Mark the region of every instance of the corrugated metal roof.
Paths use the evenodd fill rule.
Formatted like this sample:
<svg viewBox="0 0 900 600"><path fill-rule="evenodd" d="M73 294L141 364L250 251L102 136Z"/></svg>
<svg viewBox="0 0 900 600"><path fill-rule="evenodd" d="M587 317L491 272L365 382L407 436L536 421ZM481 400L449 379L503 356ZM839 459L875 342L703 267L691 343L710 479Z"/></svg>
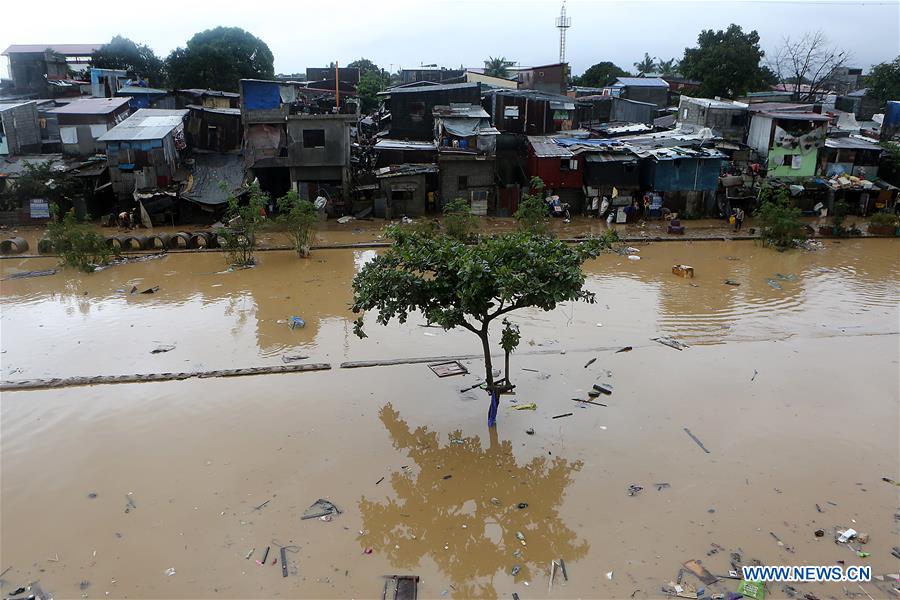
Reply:
<svg viewBox="0 0 900 600"><path fill-rule="evenodd" d="M17 102L4 103L0 103L0 112L8 110L34 102L33 99L29 101Z"/></svg>
<svg viewBox="0 0 900 600"><path fill-rule="evenodd" d="M677 146L679 147L659 148L647 149L636 151L637 155L643 157L651 157L657 160L672 160L688 158L719 159L725 159L726 155L714 149L695 149L687 147Z"/></svg>
<svg viewBox="0 0 900 600"><path fill-rule="evenodd" d="M405 88L391 88L380 94L392 95L395 94L428 92L480 87L478 83L456 83L454 84L442 84L425 86L421 86Z"/></svg>
<svg viewBox="0 0 900 600"><path fill-rule="evenodd" d="M607 162L637 162L637 157L629 151L630 152L617 152L613 153L603 152L586 153L585 160L588 162L598 162L602 163Z"/></svg>
<svg viewBox="0 0 900 600"><path fill-rule="evenodd" d="M100 48L103 44L15 44L10 46L1 54L6 55L18 53L39 53L49 49L65 56L85 55L89 55Z"/></svg>
<svg viewBox="0 0 900 600"><path fill-rule="evenodd" d="M558 144L554 138L545 136L528 136L528 140L535 154L538 158L565 157L571 157L575 155L567 148Z"/></svg>
<svg viewBox="0 0 900 600"><path fill-rule="evenodd" d="M433 108L432 112L433 116L452 118L490 118L490 116L480 105L474 104L451 104L450 106L440 105Z"/></svg>
<svg viewBox="0 0 900 600"><path fill-rule="evenodd" d="M240 116L242 110L238 108L228 108L206 107L206 106L190 104L186 108L193 110L219 114Z"/></svg>
<svg viewBox="0 0 900 600"><path fill-rule="evenodd" d="M74 100L66 105L47 112L54 114L93 115L100 115L112 113L128 103L130 99L127 97L115 98L90 98Z"/></svg>
<svg viewBox="0 0 900 600"><path fill-rule="evenodd" d="M240 98L240 94L235 92L230 92L198 88L182 88L175 91L193 95L213 97Z"/></svg>
<svg viewBox="0 0 900 600"><path fill-rule="evenodd" d="M697 104L710 108L737 109L749 109L749 104L734 101L682 96L682 102Z"/></svg>
<svg viewBox="0 0 900 600"><path fill-rule="evenodd" d="M375 170L377 179L434 173L438 173L438 167L434 164L401 164L399 165L393 165Z"/></svg>
<svg viewBox="0 0 900 600"><path fill-rule="evenodd" d="M827 138L825 141L825 147L829 148L838 149L871 150L880 151L884 149L879 144L862 138L850 136L850 137Z"/></svg>
<svg viewBox="0 0 900 600"><path fill-rule="evenodd" d="M806 112L784 112L768 111L759 114L776 119L785 120L810 121L818 121L822 122L829 121L830 117L816 113Z"/></svg>
<svg viewBox="0 0 900 600"><path fill-rule="evenodd" d="M618 77L615 83L623 86L642 87L663 87L668 88L669 84L661 78L651 77Z"/></svg>
<svg viewBox="0 0 900 600"><path fill-rule="evenodd" d="M182 123L184 118L189 113L187 109L172 110L156 109L139 109L129 117L101 136L97 141L104 142L162 139Z"/></svg>
<svg viewBox="0 0 900 600"><path fill-rule="evenodd" d="M431 151L436 151L437 147L433 142L429 142L402 140L391 139L383 138L378 141L375 146L375 150L408 150Z"/></svg>
<svg viewBox="0 0 900 600"><path fill-rule="evenodd" d="M138 86L126 86L119 89L116 93L118 96L150 94L155 94L164 95L169 93L168 91L162 89Z"/></svg>
<svg viewBox="0 0 900 600"><path fill-rule="evenodd" d="M181 196L187 199L201 204L212 205L221 205L227 203L229 196L239 190L244 185L245 175L242 156L235 154L226 154L212 153L195 155L191 177ZM220 182L226 182L225 190L221 189Z"/></svg>

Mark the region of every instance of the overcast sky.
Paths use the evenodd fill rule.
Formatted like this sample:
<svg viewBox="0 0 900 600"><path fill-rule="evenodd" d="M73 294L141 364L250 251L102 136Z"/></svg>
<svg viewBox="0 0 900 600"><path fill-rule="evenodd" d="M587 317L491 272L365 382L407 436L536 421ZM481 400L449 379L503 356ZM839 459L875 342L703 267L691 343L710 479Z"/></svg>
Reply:
<svg viewBox="0 0 900 600"><path fill-rule="evenodd" d="M506 0L407 1L403 0L311 2L267 0L256 5L251 2L157 0L127 4L80 3L69 0L6 1L0 43L2 50L11 44L103 43L117 33L149 45L162 57L199 31L219 25L243 27L263 39L274 53L276 72L303 72L307 66L324 66L337 59L341 64L365 56L385 69L410 68L425 64L478 67L489 56L502 56L526 66L558 62L559 33L554 24L562 2ZM821 28L835 45L852 52L854 65L866 68L900 54L900 0L849 1L845 0L711 0L707 1L569 0L566 7L573 24L568 33L566 58L577 75L596 62L610 60L629 71L645 52L661 58L681 57L685 47L694 44L700 29L724 29L732 22L760 33L762 48L771 54L785 36ZM3 58L0 74L7 76L7 62Z"/></svg>

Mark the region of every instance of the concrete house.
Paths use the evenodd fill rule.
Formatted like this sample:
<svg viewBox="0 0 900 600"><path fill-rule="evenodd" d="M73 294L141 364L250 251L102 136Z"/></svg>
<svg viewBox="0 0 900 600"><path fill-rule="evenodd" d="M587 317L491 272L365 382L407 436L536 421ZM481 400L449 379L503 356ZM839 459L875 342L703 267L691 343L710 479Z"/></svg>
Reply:
<svg viewBox="0 0 900 600"><path fill-rule="evenodd" d="M58 124L63 155L86 156L103 150L103 144L96 142L100 137L125 119L129 113L129 98L107 98L89 98L76 100L50 112L56 115Z"/></svg>
<svg viewBox="0 0 900 600"><path fill-rule="evenodd" d="M59 95L60 90L52 84L56 82L63 82L69 79L69 68L77 72L87 68L92 53L102 46L98 44L16 44L8 47L2 54L8 58L10 76L13 82L16 93L33 93L41 97L49 97Z"/></svg>
<svg viewBox="0 0 900 600"><path fill-rule="evenodd" d="M748 104L720 99L711 99L681 96L677 114L676 121L681 129L688 131L698 131L704 128L709 128L718 136L730 141L743 142L749 122Z"/></svg>
<svg viewBox="0 0 900 600"><path fill-rule="evenodd" d="M767 166L767 176L791 178L810 177L815 176L819 149L824 146L829 117L817 113L807 112L787 112L770 111L752 113L747 145L754 149Z"/></svg>
<svg viewBox="0 0 900 600"><path fill-rule="evenodd" d="M390 137L394 139L427 140L434 140L434 122L433 111L435 106L445 106L455 103L478 104L481 100L481 88L479 83L457 83L453 84L437 84L392 88L380 94L385 98L385 104L391 113Z"/></svg>
<svg viewBox="0 0 900 600"><path fill-rule="evenodd" d="M187 110L140 109L96 140L105 144L111 184L123 207L130 208L134 192L150 191L168 187L177 181L176 177L182 154L187 147L184 132L184 120L188 114Z"/></svg>
<svg viewBox="0 0 900 600"><path fill-rule="evenodd" d="M109 98L114 97L119 90L124 86L128 78L126 70L115 69L90 68L91 95L96 98Z"/></svg>
<svg viewBox="0 0 900 600"><path fill-rule="evenodd" d="M33 101L28 102L6 103L0 103L0 155L14 155L39 153L41 149L41 131L38 117L37 104Z"/></svg>
<svg viewBox="0 0 900 600"><path fill-rule="evenodd" d="M868 88L857 90L842 96L838 96L835 103L835 109L847 112L853 113L857 120L866 121L871 120L873 115L881 111L881 105L877 98L868 94Z"/></svg>
<svg viewBox="0 0 900 600"><path fill-rule="evenodd" d="M604 88L604 92L612 96L650 103L660 108L666 107L668 103L669 84L664 79L653 77L619 77L613 85Z"/></svg>
<svg viewBox="0 0 900 600"><path fill-rule="evenodd" d="M240 100L244 139L245 165L259 181L262 188L276 198L292 189L297 191L301 197L313 200L320 195L329 200L334 211L342 211L344 204L350 202L350 130L358 121L358 104L353 97L341 93L340 97L317 91L310 96L295 83L263 80L243 79L240 83Z"/></svg>

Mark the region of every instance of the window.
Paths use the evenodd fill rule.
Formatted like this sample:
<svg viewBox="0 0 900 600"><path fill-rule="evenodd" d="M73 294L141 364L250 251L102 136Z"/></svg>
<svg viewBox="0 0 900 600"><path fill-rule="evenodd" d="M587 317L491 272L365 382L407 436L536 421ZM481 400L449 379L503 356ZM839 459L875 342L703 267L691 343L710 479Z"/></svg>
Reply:
<svg viewBox="0 0 900 600"><path fill-rule="evenodd" d="M409 115L411 120L415 122L420 122L424 120L425 112L425 103L420 101L416 102L410 102L408 106Z"/></svg>
<svg viewBox="0 0 900 600"><path fill-rule="evenodd" d="M688 115L688 109L686 108L685 107L682 111L682 117L683 119L687 119Z"/></svg>
<svg viewBox="0 0 900 600"><path fill-rule="evenodd" d="M787 154L783 156L782 162L782 166L786 166L790 167L792 165L792 161L793 155L787 155Z"/></svg>
<svg viewBox="0 0 900 600"><path fill-rule="evenodd" d="M460 175L462 176L458 176L458 184L457 186L459 190L466 190L468 187L468 177L464 175Z"/></svg>
<svg viewBox="0 0 900 600"><path fill-rule="evenodd" d="M505 106L504 109L504 117L509 118L519 118L519 106Z"/></svg>
<svg viewBox="0 0 900 600"><path fill-rule="evenodd" d="M324 148L325 144L325 131L322 129L307 129L302 131L303 139L303 144L304 148Z"/></svg>
<svg viewBox="0 0 900 600"><path fill-rule="evenodd" d="M576 171L578 166L577 159L569 158L562 158L560 166L561 171Z"/></svg>

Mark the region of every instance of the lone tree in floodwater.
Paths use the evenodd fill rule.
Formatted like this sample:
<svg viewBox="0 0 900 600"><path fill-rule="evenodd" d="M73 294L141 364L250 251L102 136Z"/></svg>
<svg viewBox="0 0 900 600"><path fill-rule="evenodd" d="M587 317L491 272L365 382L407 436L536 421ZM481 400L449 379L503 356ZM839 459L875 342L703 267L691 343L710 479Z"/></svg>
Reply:
<svg viewBox="0 0 900 600"><path fill-rule="evenodd" d="M421 312L427 320L447 330L462 327L477 335L481 342L485 361L485 380L490 399L488 426L495 425L501 385L496 384L493 376L489 330L492 321L517 309L535 307L545 311L553 310L560 302L583 300L593 304L594 294L583 289L585 277L581 267L584 262L599 255L611 242L611 238L595 239L572 245L546 235L522 232L480 238L471 245L445 235L431 236L394 226L388 229L388 235L395 241L389 250L364 265L353 281L353 311L378 310L377 322L385 326L394 318L403 324L413 310ZM361 338L366 337L362 316L356 320L354 331Z"/></svg>

